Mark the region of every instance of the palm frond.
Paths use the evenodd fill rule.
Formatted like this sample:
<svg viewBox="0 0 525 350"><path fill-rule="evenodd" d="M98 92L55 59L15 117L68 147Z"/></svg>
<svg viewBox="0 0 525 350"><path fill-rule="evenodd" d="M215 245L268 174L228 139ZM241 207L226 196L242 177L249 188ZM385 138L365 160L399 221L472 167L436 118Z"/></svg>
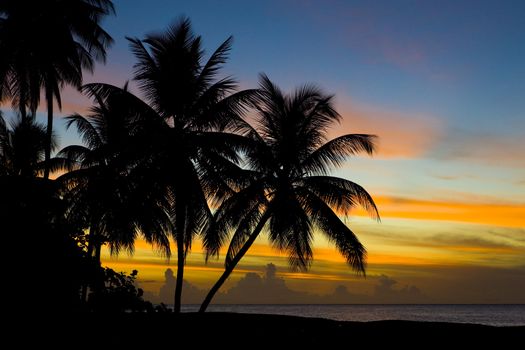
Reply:
<svg viewBox="0 0 525 350"><path fill-rule="evenodd" d="M65 158L59 157L52 157L47 164L45 161L38 162L35 166L35 171L40 174L44 174L43 173L46 167L50 170L50 173L54 173L57 172L71 169L72 167L70 160Z"/></svg>
<svg viewBox="0 0 525 350"><path fill-rule="evenodd" d="M232 230L236 230L236 235L246 235L248 231L254 227L253 225L259 217L261 208L267 204L264 195L264 186L262 182L254 182L239 191L223 201L215 213L213 223L204 233L203 239L203 243L206 253L206 260L211 256L217 256L220 249L226 242ZM239 246L235 243L230 243L231 248L227 256L227 260L232 259Z"/></svg>
<svg viewBox="0 0 525 350"><path fill-rule="evenodd" d="M200 113L199 117L192 122L192 126L197 130L212 129L222 131L229 131L244 134L253 129L244 119L251 108L255 106L258 100L259 90L255 89L242 90L228 95L224 93L222 97L216 100ZM206 102L200 101L196 106L206 105ZM203 95L201 99L209 97Z"/></svg>
<svg viewBox="0 0 525 350"><path fill-rule="evenodd" d="M203 90L208 90L207 86L208 87L222 67L222 65L226 63L233 42L233 38L234 37L230 36L220 45L210 57L200 72L198 79L197 85Z"/></svg>
<svg viewBox="0 0 525 350"><path fill-rule="evenodd" d="M328 205L343 215L348 215L351 209L359 204L368 212L370 216L380 222L379 213L376 205L371 195L361 186L349 180L330 176L307 176L298 181L299 185L310 191L316 195Z"/></svg>
<svg viewBox="0 0 525 350"><path fill-rule="evenodd" d="M269 224L269 238L271 243L280 250L288 253L289 257L289 262L292 268L305 271L310 266L313 255L312 246L313 233L311 221L294 194L283 191L277 194L275 198L271 203L272 209L272 214Z"/></svg>
<svg viewBox="0 0 525 350"><path fill-rule="evenodd" d="M375 143L374 143L376 136L363 134L348 134L336 138L329 141L310 154L300 165L301 170L309 174L316 175L314 174L323 175L327 174L332 167L340 167L345 160L351 155L355 155L361 152L365 152L371 155L375 149Z"/></svg>
<svg viewBox="0 0 525 350"><path fill-rule="evenodd" d="M87 147L79 145L68 145L58 152L57 156L68 160L68 164L67 169L69 170L73 170L78 167L87 165L84 162L89 158L90 154L90 149Z"/></svg>
<svg viewBox="0 0 525 350"><path fill-rule="evenodd" d="M66 117L66 129L69 129L73 124L79 132L84 143L90 148L96 148L103 144L103 140L97 129L95 127L87 118L79 114L74 114Z"/></svg>
<svg viewBox="0 0 525 350"><path fill-rule="evenodd" d="M334 243L349 265L359 274L365 275L366 263L366 250L352 230L345 225L331 208L320 198L311 192L305 191L301 191L300 195L303 199L303 206L311 218L313 223L320 228L330 241Z"/></svg>

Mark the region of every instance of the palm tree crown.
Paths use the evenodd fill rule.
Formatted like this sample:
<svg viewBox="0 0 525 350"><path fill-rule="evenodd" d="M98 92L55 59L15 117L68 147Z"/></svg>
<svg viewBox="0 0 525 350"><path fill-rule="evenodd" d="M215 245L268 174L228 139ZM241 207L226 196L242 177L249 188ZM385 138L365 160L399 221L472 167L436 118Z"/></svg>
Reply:
<svg viewBox="0 0 525 350"><path fill-rule="evenodd" d="M333 107L333 97L323 94L321 90L313 86L303 86L290 95L286 95L266 77L262 74L255 128L246 124L245 131L253 146L246 148L245 157L248 168L245 172L249 182L248 186L241 187L236 194L225 200L215 215L217 222L208 230L204 242L208 255L217 255L220 247L227 241L230 231L234 231L226 257L226 271L217 284L222 284L265 226L268 228L269 239L273 246L288 253L290 263L293 268L308 269L313 257L312 244L315 228L325 234L329 241L333 242L352 268L359 273L365 274L366 250L351 229L340 220L339 215L347 215L352 208L360 204L375 218L379 220L379 214L372 198L365 189L352 181L328 175L332 168L340 166L347 157L363 151L371 155L374 150L374 136L361 134L349 134L327 141L327 129L333 123L339 121L340 116ZM212 298L208 297L200 310L204 309Z"/></svg>
<svg viewBox="0 0 525 350"><path fill-rule="evenodd" d="M36 122L32 116L23 117L19 116L12 122L9 128L0 114L0 175L5 175L29 177L35 177L43 172L44 153L46 142L46 134L44 126ZM56 148L56 143L53 138L52 148Z"/></svg>
<svg viewBox="0 0 525 350"><path fill-rule="evenodd" d="M150 106L155 109L162 120L150 141L149 146L151 151L148 166L157 182L164 184L172 199L171 216L174 230L173 235L177 244L178 266L175 307L178 312L180 305L184 260L194 238L213 217L208 205L208 200L212 198L219 200L229 189L222 180L221 171L228 166L228 161L239 161L234 147L240 136L222 131L231 130L240 123L245 106L255 91L249 90L234 93L237 83L230 77L219 79L218 75L231 47L232 37L226 40L205 61L201 38L193 34L189 20L183 18L168 28L165 32L149 35L143 40L127 38L138 61L135 67L135 79Z"/></svg>
<svg viewBox="0 0 525 350"><path fill-rule="evenodd" d="M113 88L111 92L104 95L99 92L100 85L86 85L84 89L98 104L91 108L91 113L86 116L75 114L67 117L67 127L75 125L82 138L84 145L74 145L63 148L58 154L67 160L72 171L60 177L59 181L65 184L68 190L66 196L70 205L69 214L90 228L90 251L99 259L101 244L107 241L112 253L118 254L122 248L132 253L137 235L142 235L146 241L155 245L166 255L170 255L169 241L166 234L170 231L169 218L161 201L162 197L157 195L155 183L142 180L140 167L135 166L138 162L137 127L137 108L148 108L127 91L127 87L123 89Z"/></svg>
<svg viewBox="0 0 525 350"><path fill-rule="evenodd" d="M1 84L0 97L8 95L14 97L13 101L20 109L23 117L27 106L33 113L40 102L40 88L43 88L48 109L47 144L45 151L46 162L50 160L52 126L53 122L53 99L60 109L62 105L60 91L65 84L79 88L82 83L82 69L93 71L95 61L104 61L106 57L106 50L112 42L110 35L101 28L100 23L103 17L115 11L111 0L4 0L0 6L0 38L2 53L7 53L1 60L0 74ZM49 168L46 168L45 177L49 176Z"/></svg>

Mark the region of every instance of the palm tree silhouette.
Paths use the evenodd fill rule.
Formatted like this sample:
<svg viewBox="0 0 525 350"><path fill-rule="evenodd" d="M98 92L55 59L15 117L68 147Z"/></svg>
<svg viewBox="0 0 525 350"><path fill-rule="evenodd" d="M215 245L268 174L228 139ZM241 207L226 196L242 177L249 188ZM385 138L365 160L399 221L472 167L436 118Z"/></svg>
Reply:
<svg viewBox="0 0 525 350"><path fill-rule="evenodd" d="M173 226L173 237L177 246L177 274L174 307L176 313L180 311L185 258L191 247L193 239L213 218L207 202L209 198L218 202L230 189L221 173L231 166L230 161L239 161L235 148L241 137L228 132L234 129L242 120L240 116L245 112L245 106L255 94L254 89L233 93L237 83L230 77L218 79L217 75L227 58L232 42L231 37L224 41L205 62L201 38L193 34L189 19L183 18L161 33L147 35L145 39L128 38L138 62L135 66L135 79L150 106L162 117L163 124L154 133L151 143L150 171L156 172L155 180L164 184L172 199L171 217Z"/></svg>
<svg viewBox="0 0 525 350"><path fill-rule="evenodd" d="M117 254L123 249L132 253L137 236L141 235L165 255L170 256L169 240L167 234L171 229L169 217L166 210L167 198L164 194L164 205L158 191L163 191L152 181L144 181L142 168L138 167L141 153L138 135L138 123L140 111L149 111L149 107L132 94L127 91L127 87L110 89L102 84L85 85L83 90L97 102L87 117L77 114L67 117L67 127L75 126L80 134L84 144L67 146L58 155L68 160L69 168L73 170L57 179L67 187L65 196L69 204L69 215L78 217L74 221L84 221L89 228L88 256L93 256L99 263L102 243L108 242L112 254Z"/></svg>
<svg viewBox="0 0 525 350"><path fill-rule="evenodd" d="M60 110L62 106L60 91L65 84L80 88L82 81L82 69L93 71L95 60L105 61L106 50L112 42L110 35L103 30L100 23L104 16L114 13L114 8L111 0L3 0L0 5L0 13L2 17L0 24L0 38L2 42L2 53L8 56L1 59L0 78L2 79L0 96L10 93L14 98L14 102L20 109L23 117L27 105L33 113L40 99L40 88L44 90L48 116L46 134L45 161L49 163L51 152L51 144L53 125L53 104L55 100ZM44 177L48 178L51 167L45 166Z"/></svg>
<svg viewBox="0 0 525 350"><path fill-rule="evenodd" d="M268 226L269 239L273 246L288 253L292 268L307 270L313 258L312 245L314 227L323 232L345 258L352 269L358 273L365 274L366 250L351 229L341 221L338 215L347 215L356 204L362 205L374 218L379 219L379 215L372 197L359 185L348 180L327 175L332 168L340 166L346 157L363 151L372 154L374 150L373 135L349 134L338 137L327 142L326 133L329 126L340 119L340 115L333 108L332 96L328 96L314 86L303 86L290 95L286 95L263 74L260 79L259 103L257 109L256 130L246 124L247 134L254 144L246 152L246 161L249 167L245 175L251 180L249 184L224 201L215 214L216 221L205 234L204 244L208 256L217 255L220 248L226 241L231 230L235 230L230 242L225 262L225 271L209 292L199 310L203 313L216 293L265 227Z"/></svg>
<svg viewBox="0 0 525 350"><path fill-rule="evenodd" d="M67 126L75 125L82 138L84 145L71 145L60 151L59 156L65 159L70 171L57 179L65 187L64 198L68 204L67 217L69 221L89 229L87 254L96 264L100 265L101 246L108 242L111 254L117 255L123 250L133 254L135 239L140 235L163 255L169 258L171 254L168 235L171 230L171 224L167 210L169 206L168 199L163 187L157 186L157 182L144 177L144 168L139 165L143 156L140 126L145 127L142 118L150 113L156 114L150 107L128 91L126 85L123 89L105 84L89 84L83 87L83 91L95 100L96 104L87 116L76 114L68 117ZM81 300L86 301L88 285L82 287Z"/></svg>
<svg viewBox="0 0 525 350"><path fill-rule="evenodd" d="M34 117L30 116L23 117L19 115L11 124L9 128L0 113L0 175L11 176L19 176L27 178L32 178L42 173L44 166L44 155L46 144L46 134L45 127L35 121ZM56 143L53 137L52 142L52 147L56 148Z"/></svg>
<svg viewBox="0 0 525 350"><path fill-rule="evenodd" d="M28 43L24 36L26 32L21 32L23 19L10 16L10 10L13 6L7 2L0 2L0 51L2 54L0 56L0 103L7 99L11 99L13 107L17 108L22 118L27 117L27 107L34 114L38 105L40 97L40 72L37 68L34 55L30 52Z"/></svg>

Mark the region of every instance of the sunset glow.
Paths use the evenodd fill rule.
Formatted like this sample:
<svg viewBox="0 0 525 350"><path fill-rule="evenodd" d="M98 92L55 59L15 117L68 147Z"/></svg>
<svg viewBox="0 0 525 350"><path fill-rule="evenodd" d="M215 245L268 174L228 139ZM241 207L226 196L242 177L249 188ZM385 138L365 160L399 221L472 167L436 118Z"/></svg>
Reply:
<svg viewBox="0 0 525 350"><path fill-rule="evenodd" d="M485 302L489 295L493 302L525 302L524 295L514 292L525 282L525 165L521 150L525 149L525 99L525 25L522 20L523 6L509 2L476 3L448 2L404 3L404 7L386 0L379 7L366 2L323 2L290 0L249 6L236 2L218 5L208 1L206 13L191 2L179 2L170 13L164 8L138 26L128 27L133 14L141 11L141 4L123 11L119 25L140 35L169 21L174 14L184 13L193 17L197 29L210 45L230 34L235 35L235 44L229 71L240 78L243 87L253 87L257 72L263 71L287 90L303 82L315 82L335 94L338 109L343 117L342 124L330 130L330 138L346 133L369 133L378 135L378 152L373 158L357 157L349 160L334 174L359 183L372 194L380 211L381 223L373 222L360 208L343 218L366 246L368 253L368 276L365 280L352 273L333 245L319 234L315 241L314 262L309 273L290 272L285 256L269 246L265 238L258 241L227 284L229 288L248 272L263 273L265 264L274 263L290 288L318 294L329 294L340 284L357 293L372 294L379 276L385 275L397 281L395 288L415 285L432 302ZM153 254L148 246L138 244L134 258L106 259L109 265L124 269L139 268L141 277L144 288L155 293L167 267L176 267L174 258L169 263ZM221 272L224 254L205 265L201 245L197 241L188 260L187 281L203 289L208 288ZM94 79L123 82L132 63L125 56L127 48L120 42L112 55L123 58L120 66L101 68Z"/></svg>
<svg viewBox="0 0 525 350"><path fill-rule="evenodd" d="M332 173L361 185L371 194L378 208L381 219L375 222L362 208L354 208L348 215L338 214L368 250L366 277L355 275L332 243L318 231L314 238L314 261L309 271L294 271L290 269L287 255L271 246L264 231L235 270L221 292L240 286L254 273L263 275L268 264L274 264L287 289L308 293L305 302L335 302L337 287L347 288L350 303L525 303L525 1L313 1L309 0L231 1L165 1L114 0L118 15L103 24L116 43L108 52L107 65L98 64L93 75L85 74L83 83L102 82L123 86L129 82L129 90L140 96L137 82L132 80L135 61L125 36L143 38L148 33L161 30L183 13L191 19L195 32L202 36L206 57L231 34L234 38L233 47L223 73L237 78L241 89L257 88L258 73L263 72L286 92L304 83L314 83L335 97L335 107L341 115L341 123L328 130L327 139L354 132L377 135L377 151L371 158L362 153L350 158ZM172 257L168 259L140 238L132 255L111 256L106 246L102 253L102 263L118 271L139 270L138 283L154 301L172 303L159 295L168 267L177 273L177 249L172 242ZM192 245L185 272L184 302L195 304L223 272L226 248L206 263L201 240L197 239ZM82 142L73 128L66 130L64 117L74 112L85 113L92 104L91 100L68 86L62 93L62 110L55 109L55 130L61 147ZM388 281L391 295L379 295L380 281ZM41 103L37 115L37 120L46 121L46 105ZM7 104L1 106L4 116L14 118L15 114ZM222 301L229 302L224 293Z"/></svg>

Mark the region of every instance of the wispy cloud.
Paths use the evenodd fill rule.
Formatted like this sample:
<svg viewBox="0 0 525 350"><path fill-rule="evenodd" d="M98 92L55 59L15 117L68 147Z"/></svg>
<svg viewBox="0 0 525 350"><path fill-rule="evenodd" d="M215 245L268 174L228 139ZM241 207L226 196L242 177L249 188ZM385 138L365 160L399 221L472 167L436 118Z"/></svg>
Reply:
<svg viewBox="0 0 525 350"><path fill-rule="evenodd" d="M467 174L446 175L445 175L431 173L428 175L436 179L447 181L451 181L463 179L476 179L479 177L478 176Z"/></svg>
<svg viewBox="0 0 525 350"><path fill-rule="evenodd" d="M341 124L333 127L330 136L333 137L347 133L365 133L374 134L378 136L379 147L377 157L382 158L415 158L424 156L434 145L440 137L443 129L442 121L438 118L422 113L405 113L397 111L390 111L383 108L362 105L345 101L340 108L340 113L343 117Z"/></svg>
<svg viewBox="0 0 525 350"><path fill-rule="evenodd" d="M436 59L447 53L452 42L448 35L435 35L432 27L437 25L435 12L439 12L439 7L428 11L422 11L416 16L408 16L400 21L399 5L387 2L380 5L373 3L366 3L330 2L330 6L322 6L316 1L291 0L295 7L302 10L302 16L309 18L309 22L325 31L333 34L325 39L331 41L334 46L343 47L351 50L352 55L371 65L389 65L402 71L421 76L433 81L455 81L457 72L452 72L442 65L436 64ZM432 31L432 40L428 40L428 36L423 36L413 30L416 26L421 29Z"/></svg>
<svg viewBox="0 0 525 350"><path fill-rule="evenodd" d="M525 139L522 135L502 134L484 132L484 133L461 129L452 129L440 135L440 140L429 154L429 157L445 160L455 160L459 161L480 163L489 165L510 167L513 168L521 168L525 167L525 158L522 153L525 148Z"/></svg>
<svg viewBox="0 0 525 350"><path fill-rule="evenodd" d="M375 196L375 200L379 208L382 217L402 218L424 220L440 220L493 225L507 227L523 227L525 215L525 204L504 204L461 202L434 201L390 196ZM359 209L353 213L360 215L368 215L363 211Z"/></svg>

